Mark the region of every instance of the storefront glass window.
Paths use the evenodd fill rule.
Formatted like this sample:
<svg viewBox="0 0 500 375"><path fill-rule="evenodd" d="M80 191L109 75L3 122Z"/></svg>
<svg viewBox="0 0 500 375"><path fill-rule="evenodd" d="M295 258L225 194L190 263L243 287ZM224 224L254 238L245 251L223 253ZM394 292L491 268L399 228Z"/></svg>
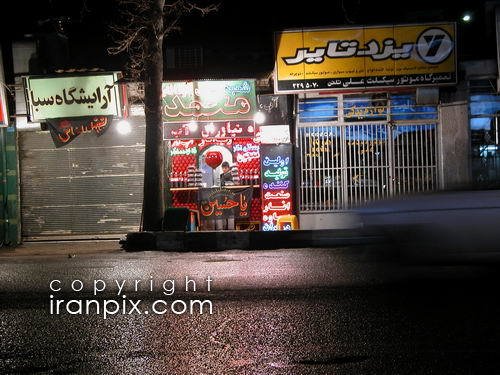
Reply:
<svg viewBox="0 0 500 375"><path fill-rule="evenodd" d="M496 94L484 94L472 94L469 98L469 106L472 154L472 171L474 184L480 187L496 187L500 186L500 136L499 132L500 128L500 97Z"/></svg>
<svg viewBox="0 0 500 375"><path fill-rule="evenodd" d="M437 118L437 107L429 105L417 105L416 103L415 96L411 95L392 95L391 98L391 117L392 121L409 120L434 119Z"/></svg>
<svg viewBox="0 0 500 375"><path fill-rule="evenodd" d="M308 99L305 101L301 101L299 104L299 114L300 122L306 123L317 122L337 121L338 117L338 102L337 98L333 97L331 98Z"/></svg>

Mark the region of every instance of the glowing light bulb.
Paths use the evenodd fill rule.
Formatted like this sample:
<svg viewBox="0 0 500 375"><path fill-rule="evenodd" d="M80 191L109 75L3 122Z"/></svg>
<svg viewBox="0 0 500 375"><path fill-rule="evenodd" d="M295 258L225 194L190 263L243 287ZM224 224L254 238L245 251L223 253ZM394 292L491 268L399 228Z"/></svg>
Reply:
<svg viewBox="0 0 500 375"><path fill-rule="evenodd" d="M259 125L264 123L266 120L266 115L262 112L258 111L260 112L255 113L254 118L255 123L259 124Z"/></svg>
<svg viewBox="0 0 500 375"><path fill-rule="evenodd" d="M132 129L132 127L129 121L125 120L120 120L116 125L118 133L122 135L127 135L131 133Z"/></svg>

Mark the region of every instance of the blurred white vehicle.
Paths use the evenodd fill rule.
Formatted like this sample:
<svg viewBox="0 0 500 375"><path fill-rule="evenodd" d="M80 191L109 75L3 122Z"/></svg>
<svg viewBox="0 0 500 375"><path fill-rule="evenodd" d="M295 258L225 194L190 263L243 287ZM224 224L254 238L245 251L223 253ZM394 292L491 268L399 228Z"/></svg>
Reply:
<svg viewBox="0 0 500 375"><path fill-rule="evenodd" d="M381 234L395 246L402 257L425 260L486 261L500 260L500 190L469 190L467 191L450 191L404 196L392 199L373 202L355 210L364 230L371 231Z"/></svg>

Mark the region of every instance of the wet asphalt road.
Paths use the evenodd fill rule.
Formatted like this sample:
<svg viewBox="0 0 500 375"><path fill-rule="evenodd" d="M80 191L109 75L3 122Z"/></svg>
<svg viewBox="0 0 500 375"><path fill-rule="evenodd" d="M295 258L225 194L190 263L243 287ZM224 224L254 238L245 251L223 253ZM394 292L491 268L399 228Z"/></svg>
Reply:
<svg viewBox="0 0 500 375"><path fill-rule="evenodd" d="M371 248L345 248L341 249L302 249L267 251L230 251L211 253L122 252L93 255L8 258L0 258L0 373L49 374L409 374L498 374L500 366L500 295L497 291L499 278L496 267L458 265L450 266L402 265L392 259L375 256ZM89 300L97 301L86 314L84 304ZM109 313L104 320L102 309L106 300Z"/></svg>

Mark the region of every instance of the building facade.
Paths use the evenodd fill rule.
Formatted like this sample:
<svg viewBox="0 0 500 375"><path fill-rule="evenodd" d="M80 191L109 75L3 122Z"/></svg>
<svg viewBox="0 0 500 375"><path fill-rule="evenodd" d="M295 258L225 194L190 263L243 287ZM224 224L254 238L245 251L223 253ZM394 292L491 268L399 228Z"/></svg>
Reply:
<svg viewBox="0 0 500 375"><path fill-rule="evenodd" d="M291 213L297 215L302 229L338 228L345 224L345 214L352 208L373 200L408 194L467 186L492 187L499 185L500 176L498 118L500 114L500 101L498 97L498 59L471 59L470 53L461 61L455 42L458 36L453 22L293 30L277 33L274 82L257 85L256 97L268 95L273 99L257 109L262 110L285 97L290 111L284 116L263 126L283 126L288 129L289 138L271 137L273 146L290 142L293 169ZM30 41L14 44L13 53L16 95L14 120L2 129L2 172L5 177L3 187L4 216L4 237L23 239L115 237L140 228L142 205L143 156L145 147L143 111L131 116L132 132L127 138L120 135L114 125L98 138L85 133L61 149L53 146L49 130L40 122L28 121L26 103L20 77L30 74L30 60L36 51L36 45ZM203 76L203 50L197 50L194 59L199 70L195 78L199 80L225 77L222 71ZM256 180L263 184L264 167L260 158L257 173L241 170L240 180ZM254 216L262 214L265 204L260 190L259 207L254 207ZM176 52L176 62L165 67L181 65L183 55ZM187 190L178 190L176 199L179 203ZM180 178L169 174L171 184ZM267 75L256 79L267 83ZM278 229L275 223L267 229Z"/></svg>

